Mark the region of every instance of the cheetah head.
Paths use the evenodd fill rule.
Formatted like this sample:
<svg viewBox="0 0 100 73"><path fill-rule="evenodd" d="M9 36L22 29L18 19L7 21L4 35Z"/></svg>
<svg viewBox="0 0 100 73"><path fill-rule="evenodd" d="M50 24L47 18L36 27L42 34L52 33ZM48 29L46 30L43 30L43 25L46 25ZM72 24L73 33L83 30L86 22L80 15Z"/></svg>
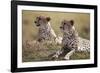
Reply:
<svg viewBox="0 0 100 73"><path fill-rule="evenodd" d="M69 34L71 30L72 31L74 28L73 24L74 26L74 21L72 20L67 21L69 20L63 20L61 23L61 24L60 28L63 33L65 33Z"/></svg>
<svg viewBox="0 0 100 73"><path fill-rule="evenodd" d="M36 20L33 22L37 25L36 26L40 27L38 26L46 26L51 19L50 17L40 16L36 17Z"/></svg>

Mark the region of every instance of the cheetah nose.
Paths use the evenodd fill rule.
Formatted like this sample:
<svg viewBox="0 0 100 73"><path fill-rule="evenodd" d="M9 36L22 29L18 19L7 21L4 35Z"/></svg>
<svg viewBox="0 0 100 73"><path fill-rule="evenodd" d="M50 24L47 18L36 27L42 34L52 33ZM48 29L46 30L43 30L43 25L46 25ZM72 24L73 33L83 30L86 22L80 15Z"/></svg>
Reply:
<svg viewBox="0 0 100 73"><path fill-rule="evenodd" d="M35 20L34 23L37 23Z"/></svg>

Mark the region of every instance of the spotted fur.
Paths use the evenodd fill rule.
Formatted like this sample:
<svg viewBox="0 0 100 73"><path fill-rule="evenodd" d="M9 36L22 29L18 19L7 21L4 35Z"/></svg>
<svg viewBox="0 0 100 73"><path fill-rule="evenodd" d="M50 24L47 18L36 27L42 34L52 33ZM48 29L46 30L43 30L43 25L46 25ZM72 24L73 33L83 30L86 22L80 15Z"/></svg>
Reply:
<svg viewBox="0 0 100 73"><path fill-rule="evenodd" d="M63 20L61 23L61 24L60 28L63 34L62 47L60 51L59 49L59 55L58 52L56 52L55 57L60 58L58 57L63 57L63 59L68 59L66 60L70 59L70 56L76 51L90 51L90 44L89 40L81 38L80 36L79 38L77 31L75 29L74 25L74 21L73 20L67 21L69 20Z"/></svg>
<svg viewBox="0 0 100 73"><path fill-rule="evenodd" d="M38 40L39 42L48 41L52 43L52 41L56 42L57 43L61 43L62 39L59 39L56 35L50 24L50 22L51 18L49 17L43 16L40 16L36 17L35 23L38 28L39 26L38 36Z"/></svg>

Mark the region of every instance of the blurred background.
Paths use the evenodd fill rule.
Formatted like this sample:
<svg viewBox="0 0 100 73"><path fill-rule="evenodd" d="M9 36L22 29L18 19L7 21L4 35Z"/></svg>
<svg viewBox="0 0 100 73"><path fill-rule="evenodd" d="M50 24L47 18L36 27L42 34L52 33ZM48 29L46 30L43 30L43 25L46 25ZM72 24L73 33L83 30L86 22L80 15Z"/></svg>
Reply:
<svg viewBox="0 0 100 73"><path fill-rule="evenodd" d="M65 12L67 13L62 12L64 13L60 12L47 12L35 11L23 10L22 13L22 20L23 24L22 22L23 28L23 38L28 39L35 39L37 36L37 31L38 29L35 24L34 21L36 17L42 15L43 16L47 16L51 18L51 22L50 20L51 25L54 30L56 34L62 36L62 34L59 28L61 24L61 21L65 19L70 20L74 20L75 24L74 25L76 29L79 34L79 36L84 37L82 38L90 39L90 14L86 13L70 13L72 12L69 13Z"/></svg>

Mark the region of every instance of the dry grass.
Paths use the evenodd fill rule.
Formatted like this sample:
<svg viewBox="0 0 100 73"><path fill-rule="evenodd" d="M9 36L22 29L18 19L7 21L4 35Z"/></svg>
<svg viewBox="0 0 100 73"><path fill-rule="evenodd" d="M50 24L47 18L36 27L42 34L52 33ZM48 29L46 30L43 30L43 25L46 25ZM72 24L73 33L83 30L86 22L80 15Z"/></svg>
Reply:
<svg viewBox="0 0 100 73"><path fill-rule="evenodd" d="M62 46L54 43L50 44L46 43L41 43L37 42L33 43L32 42L34 41L30 41L30 43L31 43L33 44L31 44L27 47L26 48L27 44L26 43L26 47L24 44L23 51L23 55L22 59L23 57L23 62L36 61L43 61L50 60L50 58L48 56L53 53L60 49L61 47Z"/></svg>
<svg viewBox="0 0 100 73"><path fill-rule="evenodd" d="M29 62L42 61L49 61L54 60L50 57L48 56L54 53L58 50L60 50L61 46L61 45L53 43L51 44L45 43L41 43L34 41L29 41L28 43L30 44L23 45L23 53L22 51L23 56L22 54L23 58L22 56L23 60L22 58L23 62ZM88 52L76 52L71 56L71 60L87 59L91 58L90 57L90 53ZM63 60L60 58L58 59L53 59L56 60Z"/></svg>

